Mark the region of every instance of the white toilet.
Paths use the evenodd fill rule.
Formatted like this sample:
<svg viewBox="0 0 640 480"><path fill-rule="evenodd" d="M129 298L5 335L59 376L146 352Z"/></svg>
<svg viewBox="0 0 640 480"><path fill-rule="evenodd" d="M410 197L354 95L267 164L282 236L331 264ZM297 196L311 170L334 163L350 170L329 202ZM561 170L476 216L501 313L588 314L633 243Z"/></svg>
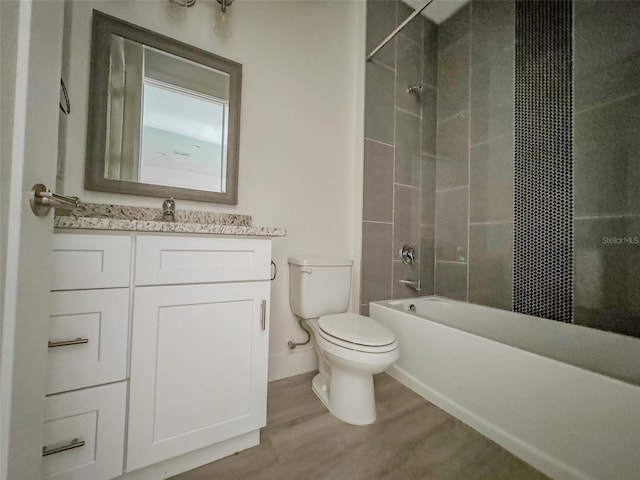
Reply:
<svg viewBox="0 0 640 480"><path fill-rule="evenodd" d="M312 389L333 415L344 422L355 425L365 425L373 423L376 419L375 398L373 383L373 374L383 372L399 358L399 349L393 332L373 319L352 313L344 313L348 308L350 291L352 260L291 257L289 261L290 267L290 305L294 314L301 318L312 332L319 359L319 373L313 378Z"/></svg>

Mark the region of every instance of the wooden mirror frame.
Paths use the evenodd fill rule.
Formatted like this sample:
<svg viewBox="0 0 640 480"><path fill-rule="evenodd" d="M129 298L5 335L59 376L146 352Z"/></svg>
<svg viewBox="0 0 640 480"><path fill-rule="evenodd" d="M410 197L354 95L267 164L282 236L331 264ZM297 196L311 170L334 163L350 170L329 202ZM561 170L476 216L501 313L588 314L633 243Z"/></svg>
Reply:
<svg viewBox="0 0 640 480"><path fill-rule="evenodd" d="M180 199L229 204L237 204L241 94L242 72L242 65L238 63L157 33L94 10L93 18L88 121L85 179L85 188L89 190ZM226 168L226 192L212 192L186 188L159 185L104 178L104 171L108 120L107 115L108 109L110 36L117 35L127 39L218 70L229 74L229 113Z"/></svg>

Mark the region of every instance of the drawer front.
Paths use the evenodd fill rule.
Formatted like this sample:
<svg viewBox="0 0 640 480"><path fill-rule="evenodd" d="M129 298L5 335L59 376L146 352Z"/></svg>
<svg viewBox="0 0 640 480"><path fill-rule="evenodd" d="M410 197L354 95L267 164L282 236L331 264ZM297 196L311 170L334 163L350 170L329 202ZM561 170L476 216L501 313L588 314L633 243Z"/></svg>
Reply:
<svg viewBox="0 0 640 480"><path fill-rule="evenodd" d="M78 480L107 480L121 475L123 466L126 387L126 382L119 383L46 397L45 406L43 461L43 479Z"/></svg>
<svg viewBox="0 0 640 480"><path fill-rule="evenodd" d="M122 380L126 378L129 301L129 288L119 288L117 289L66 291L52 292L51 297L49 332L47 394L55 393Z"/></svg>
<svg viewBox="0 0 640 480"><path fill-rule="evenodd" d="M262 280L270 279L271 239L242 239L194 237L138 236L136 250L135 285L152 285Z"/></svg>
<svg viewBox="0 0 640 480"><path fill-rule="evenodd" d="M117 287L125 287L129 285L130 272L131 236L123 236L88 234L55 234L53 250L53 273L52 290L68 290Z"/></svg>

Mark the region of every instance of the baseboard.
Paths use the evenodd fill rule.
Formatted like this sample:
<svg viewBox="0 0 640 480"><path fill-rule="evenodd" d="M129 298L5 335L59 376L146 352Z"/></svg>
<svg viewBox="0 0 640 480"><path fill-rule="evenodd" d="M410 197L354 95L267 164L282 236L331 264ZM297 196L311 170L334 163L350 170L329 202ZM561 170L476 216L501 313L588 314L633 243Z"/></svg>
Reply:
<svg viewBox="0 0 640 480"><path fill-rule="evenodd" d="M594 478L556 458L551 456L489 422L463 407L451 399L434 390L396 365L386 371L392 377L408 388L451 415L457 418L477 431L495 442L516 456L555 480L595 480Z"/></svg>
<svg viewBox="0 0 640 480"><path fill-rule="evenodd" d="M281 379L316 370L318 369L318 361L316 352L312 346L308 346L304 348L299 347L294 350L289 351L272 355L269 358L268 380L272 381Z"/></svg>

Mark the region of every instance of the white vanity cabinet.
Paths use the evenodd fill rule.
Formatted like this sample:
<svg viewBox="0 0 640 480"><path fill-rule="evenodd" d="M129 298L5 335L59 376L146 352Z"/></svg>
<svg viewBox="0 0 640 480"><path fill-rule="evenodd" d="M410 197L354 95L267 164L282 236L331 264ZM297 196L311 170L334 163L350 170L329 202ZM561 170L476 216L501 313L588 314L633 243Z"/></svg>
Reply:
<svg viewBox="0 0 640 480"><path fill-rule="evenodd" d="M54 257L55 270L52 294L45 436L48 456L43 457L45 478L106 480L112 478L164 478L250 446L244 438L248 434L256 445L259 429L266 424L266 411L271 239L141 234L55 234Z"/></svg>

